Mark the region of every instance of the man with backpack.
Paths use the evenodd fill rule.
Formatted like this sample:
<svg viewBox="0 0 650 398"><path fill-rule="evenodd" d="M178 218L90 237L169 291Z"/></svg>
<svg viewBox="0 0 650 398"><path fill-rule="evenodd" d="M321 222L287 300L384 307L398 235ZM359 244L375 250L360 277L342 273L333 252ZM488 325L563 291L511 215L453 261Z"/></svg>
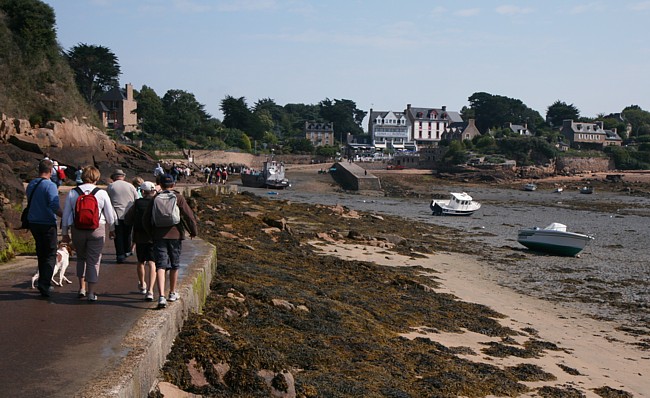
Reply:
<svg viewBox="0 0 650 398"><path fill-rule="evenodd" d="M182 248L182 241L185 236L185 231L189 232L190 239L198 234L197 222L192 211L183 195L173 189L175 184L172 175L166 174L160 178L160 185L162 189L153 199L143 217L143 225L152 237L159 293L158 308L165 308L168 302L175 302L179 297L176 288ZM169 280L170 292L168 298L165 297L165 280L167 271L170 272Z"/></svg>
<svg viewBox="0 0 650 398"><path fill-rule="evenodd" d="M116 169L110 177L114 181L108 185L107 190L112 205L116 212L118 221L115 230L115 239L114 241L116 253L116 262L119 264L124 263L127 257L133 254L131 250L132 246L132 240L131 236L132 228L124 222L124 214L133 204L138 197L138 193L135 187L129 182L125 181L126 173L120 169Z"/></svg>
<svg viewBox="0 0 650 398"><path fill-rule="evenodd" d="M116 218L110 199L106 191L99 189L96 185L101 176L100 171L95 166L86 166L82 172L82 184L69 192L65 202L62 219L62 241L68 244L71 240L69 233L72 230L72 241L77 252L76 274L79 279L79 288L78 297L83 298L87 296L88 302L97 302L96 287L98 280L103 248L105 243L106 227L108 227L110 238L114 238L114 233Z"/></svg>
<svg viewBox="0 0 650 398"><path fill-rule="evenodd" d="M146 301L154 301L153 289L156 279L156 274L155 261L153 249L153 242L143 225L143 221L144 215L148 208L156 193L156 187L154 183L149 181L144 181L140 186L140 190L142 194L142 198L137 199L125 214L124 219L125 223L132 226L133 230L133 240L136 246L138 286L139 291L143 294Z"/></svg>

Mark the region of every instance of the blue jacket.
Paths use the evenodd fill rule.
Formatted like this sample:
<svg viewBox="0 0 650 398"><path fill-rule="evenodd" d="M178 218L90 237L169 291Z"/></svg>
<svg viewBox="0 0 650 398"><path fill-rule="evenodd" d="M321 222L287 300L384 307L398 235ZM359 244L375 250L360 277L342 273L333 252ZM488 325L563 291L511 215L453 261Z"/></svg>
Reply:
<svg viewBox="0 0 650 398"><path fill-rule="evenodd" d="M45 179L36 187L41 178L36 178L29 183L26 189L27 196L33 195L28 215L28 221L33 224L56 225L57 218L56 213L60 209L60 205L57 186L50 179Z"/></svg>

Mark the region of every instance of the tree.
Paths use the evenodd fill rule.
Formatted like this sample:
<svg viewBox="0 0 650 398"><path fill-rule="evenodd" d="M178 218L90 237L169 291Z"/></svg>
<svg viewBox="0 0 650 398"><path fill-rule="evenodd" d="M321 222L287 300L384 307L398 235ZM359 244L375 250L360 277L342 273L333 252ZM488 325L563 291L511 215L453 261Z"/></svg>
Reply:
<svg viewBox="0 0 650 398"><path fill-rule="evenodd" d="M169 90L162 99L166 122L170 133L174 135L176 139L185 139L198 133L205 122L206 124L210 117L204 110L204 106L197 101L194 95L182 90Z"/></svg>
<svg viewBox="0 0 650 398"><path fill-rule="evenodd" d="M473 110L476 121L476 125L481 133L485 133L488 129L495 128L501 128L505 126L509 123L520 124L527 124L529 129L536 130L544 124L544 120L538 112L528 107L520 100L478 91L468 98L471 110ZM466 110L463 114L470 115L470 110Z"/></svg>
<svg viewBox="0 0 650 398"><path fill-rule="evenodd" d="M147 133L152 133L165 131L164 120L165 115L161 98L156 93L153 89L145 85L143 85L141 90L135 96L137 103L137 111L138 117L141 121L140 124L143 131Z"/></svg>
<svg viewBox="0 0 650 398"><path fill-rule="evenodd" d="M75 75L75 80L80 91L83 97L91 104L95 102L101 94L111 88L120 86L118 78L121 73L119 64L116 55L106 47L86 44L78 44L66 53L70 65Z"/></svg>
<svg viewBox="0 0 650 398"><path fill-rule="evenodd" d="M340 100L331 100L327 98L319 103L320 112L320 117L325 120L333 123L335 137L341 137L345 134L349 133L356 134L361 134L363 131L361 124L367 112L357 109L356 104L354 101L344 99Z"/></svg>
<svg viewBox="0 0 650 398"><path fill-rule="evenodd" d="M637 105L632 105L625 108L622 113L625 120L631 124L632 128L630 135L633 136L638 136L650 133L650 112L645 111Z"/></svg>
<svg viewBox="0 0 650 398"><path fill-rule="evenodd" d="M26 56L34 55L34 53L45 53L51 56L55 54L58 47L56 40L55 19L55 14L52 7L39 0L0 0L0 11L4 12L8 19L8 25L23 53Z"/></svg>
<svg viewBox="0 0 650 398"><path fill-rule="evenodd" d="M245 132L248 132L251 126L252 120L252 113L246 103L245 97L235 98L229 95L228 95L221 101L220 108L224 116L223 121L223 125L228 128L238 129Z"/></svg>
<svg viewBox="0 0 650 398"><path fill-rule="evenodd" d="M577 121L580 117L580 113L577 107L572 104L567 104L564 102L558 100L547 108L546 117L546 121L553 127L558 127L562 126L564 120L572 120Z"/></svg>

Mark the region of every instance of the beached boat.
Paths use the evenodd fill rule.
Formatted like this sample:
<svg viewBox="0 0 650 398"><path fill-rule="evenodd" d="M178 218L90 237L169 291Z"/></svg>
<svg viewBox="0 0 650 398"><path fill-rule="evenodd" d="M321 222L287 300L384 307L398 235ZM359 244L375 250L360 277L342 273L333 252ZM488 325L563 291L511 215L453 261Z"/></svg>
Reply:
<svg viewBox="0 0 650 398"><path fill-rule="evenodd" d="M537 185L531 182L524 185L523 189L526 191L535 191L537 189Z"/></svg>
<svg viewBox="0 0 650 398"><path fill-rule="evenodd" d="M580 189L580 193L585 194L591 194L594 192L594 188L591 186L585 186L581 188Z"/></svg>
<svg viewBox="0 0 650 398"><path fill-rule="evenodd" d="M552 223L544 228L533 227L533 228L520 230L518 234L518 242L531 250L547 252L553 254L568 256L575 256L584 249L588 242L595 238L588 235L566 231L566 225L558 223Z"/></svg>
<svg viewBox="0 0 650 398"><path fill-rule="evenodd" d="M557 187L554 191L554 193L562 193L564 188L562 187Z"/></svg>
<svg viewBox="0 0 650 398"><path fill-rule="evenodd" d="M473 201L472 197L465 192L459 193L453 193L452 191L450 200L431 200L430 207L434 215L444 215L467 216L471 215L481 207L480 203Z"/></svg>
<svg viewBox="0 0 650 398"><path fill-rule="evenodd" d="M290 186L289 180L285 176L284 164L282 162L278 162L274 160L268 160L264 162L263 171L244 171L240 176L243 186L247 187L260 188L283 189Z"/></svg>

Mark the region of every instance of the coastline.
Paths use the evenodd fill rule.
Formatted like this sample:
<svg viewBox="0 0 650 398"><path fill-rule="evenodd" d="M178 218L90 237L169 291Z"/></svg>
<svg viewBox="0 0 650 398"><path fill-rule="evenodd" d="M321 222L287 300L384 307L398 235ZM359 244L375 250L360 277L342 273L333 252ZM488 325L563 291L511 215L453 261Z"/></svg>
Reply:
<svg viewBox="0 0 650 398"><path fill-rule="evenodd" d="M389 383L417 395L429 388L422 380L438 380L447 396L511 395L516 396L595 396L610 397L646 396L650 385L642 369L649 367L647 296L634 293L645 289L643 280L623 286L619 282L628 277L606 268L609 258L636 254L632 236L645 228L646 215L622 214L610 218L607 207L597 210L584 208L584 198L567 193L560 201L548 191L531 195L511 189L462 182L454 187L467 190L487 204L476 218L432 217L426 205L431 194L447 191L453 184L432 183L425 174L417 177L421 196L394 198L341 191L328 175L318 174L319 165L287 167L293 188L276 192L238 187L242 195L197 198L205 234L218 247L221 271L203 315L188 323L186 336L211 332L204 325L213 325L228 333L233 349L195 352L197 342L191 337L179 338L172 358L183 357L186 362L208 357L213 364L238 355L239 346L253 347L261 353L269 349L289 362L281 362L293 375L299 396L350 396L339 391L378 391L380 383ZM560 258L532 254L508 237L518 228L549 217L573 217L570 226L600 222L603 233L627 227L620 248L609 246L602 240L581 258ZM426 340L448 353L439 371L413 361L427 353ZM427 317L429 303L420 308L398 298L411 295L426 303L432 299L451 304L450 315ZM205 392L170 362L164 373L165 379L193 393ZM357 326L340 330L329 324L331 311ZM287 316L311 319L298 329L283 327ZM488 366L496 379L477 380L477 366ZM619 311L620 318L602 315L599 300L607 300L608 310ZM454 373L462 385L445 383L447 372ZM616 193L594 195L597 201L609 202ZM630 297L647 306L636 315ZM408 343L394 341L395 329L403 339L415 338ZM399 356L405 345L416 354ZM298 307L307 309L304 315L291 315ZM369 356L375 360L353 360L354 355ZM407 286L429 286L422 293ZM264 365L256 360L245 365L250 368ZM405 291L394 290L395 283L404 284ZM339 358L334 365L323 356ZM387 317L398 323L377 322ZM315 335L307 330L318 325ZM521 371L533 374L512 376ZM363 279L355 273L363 269ZM638 205L636 197L628 203Z"/></svg>

